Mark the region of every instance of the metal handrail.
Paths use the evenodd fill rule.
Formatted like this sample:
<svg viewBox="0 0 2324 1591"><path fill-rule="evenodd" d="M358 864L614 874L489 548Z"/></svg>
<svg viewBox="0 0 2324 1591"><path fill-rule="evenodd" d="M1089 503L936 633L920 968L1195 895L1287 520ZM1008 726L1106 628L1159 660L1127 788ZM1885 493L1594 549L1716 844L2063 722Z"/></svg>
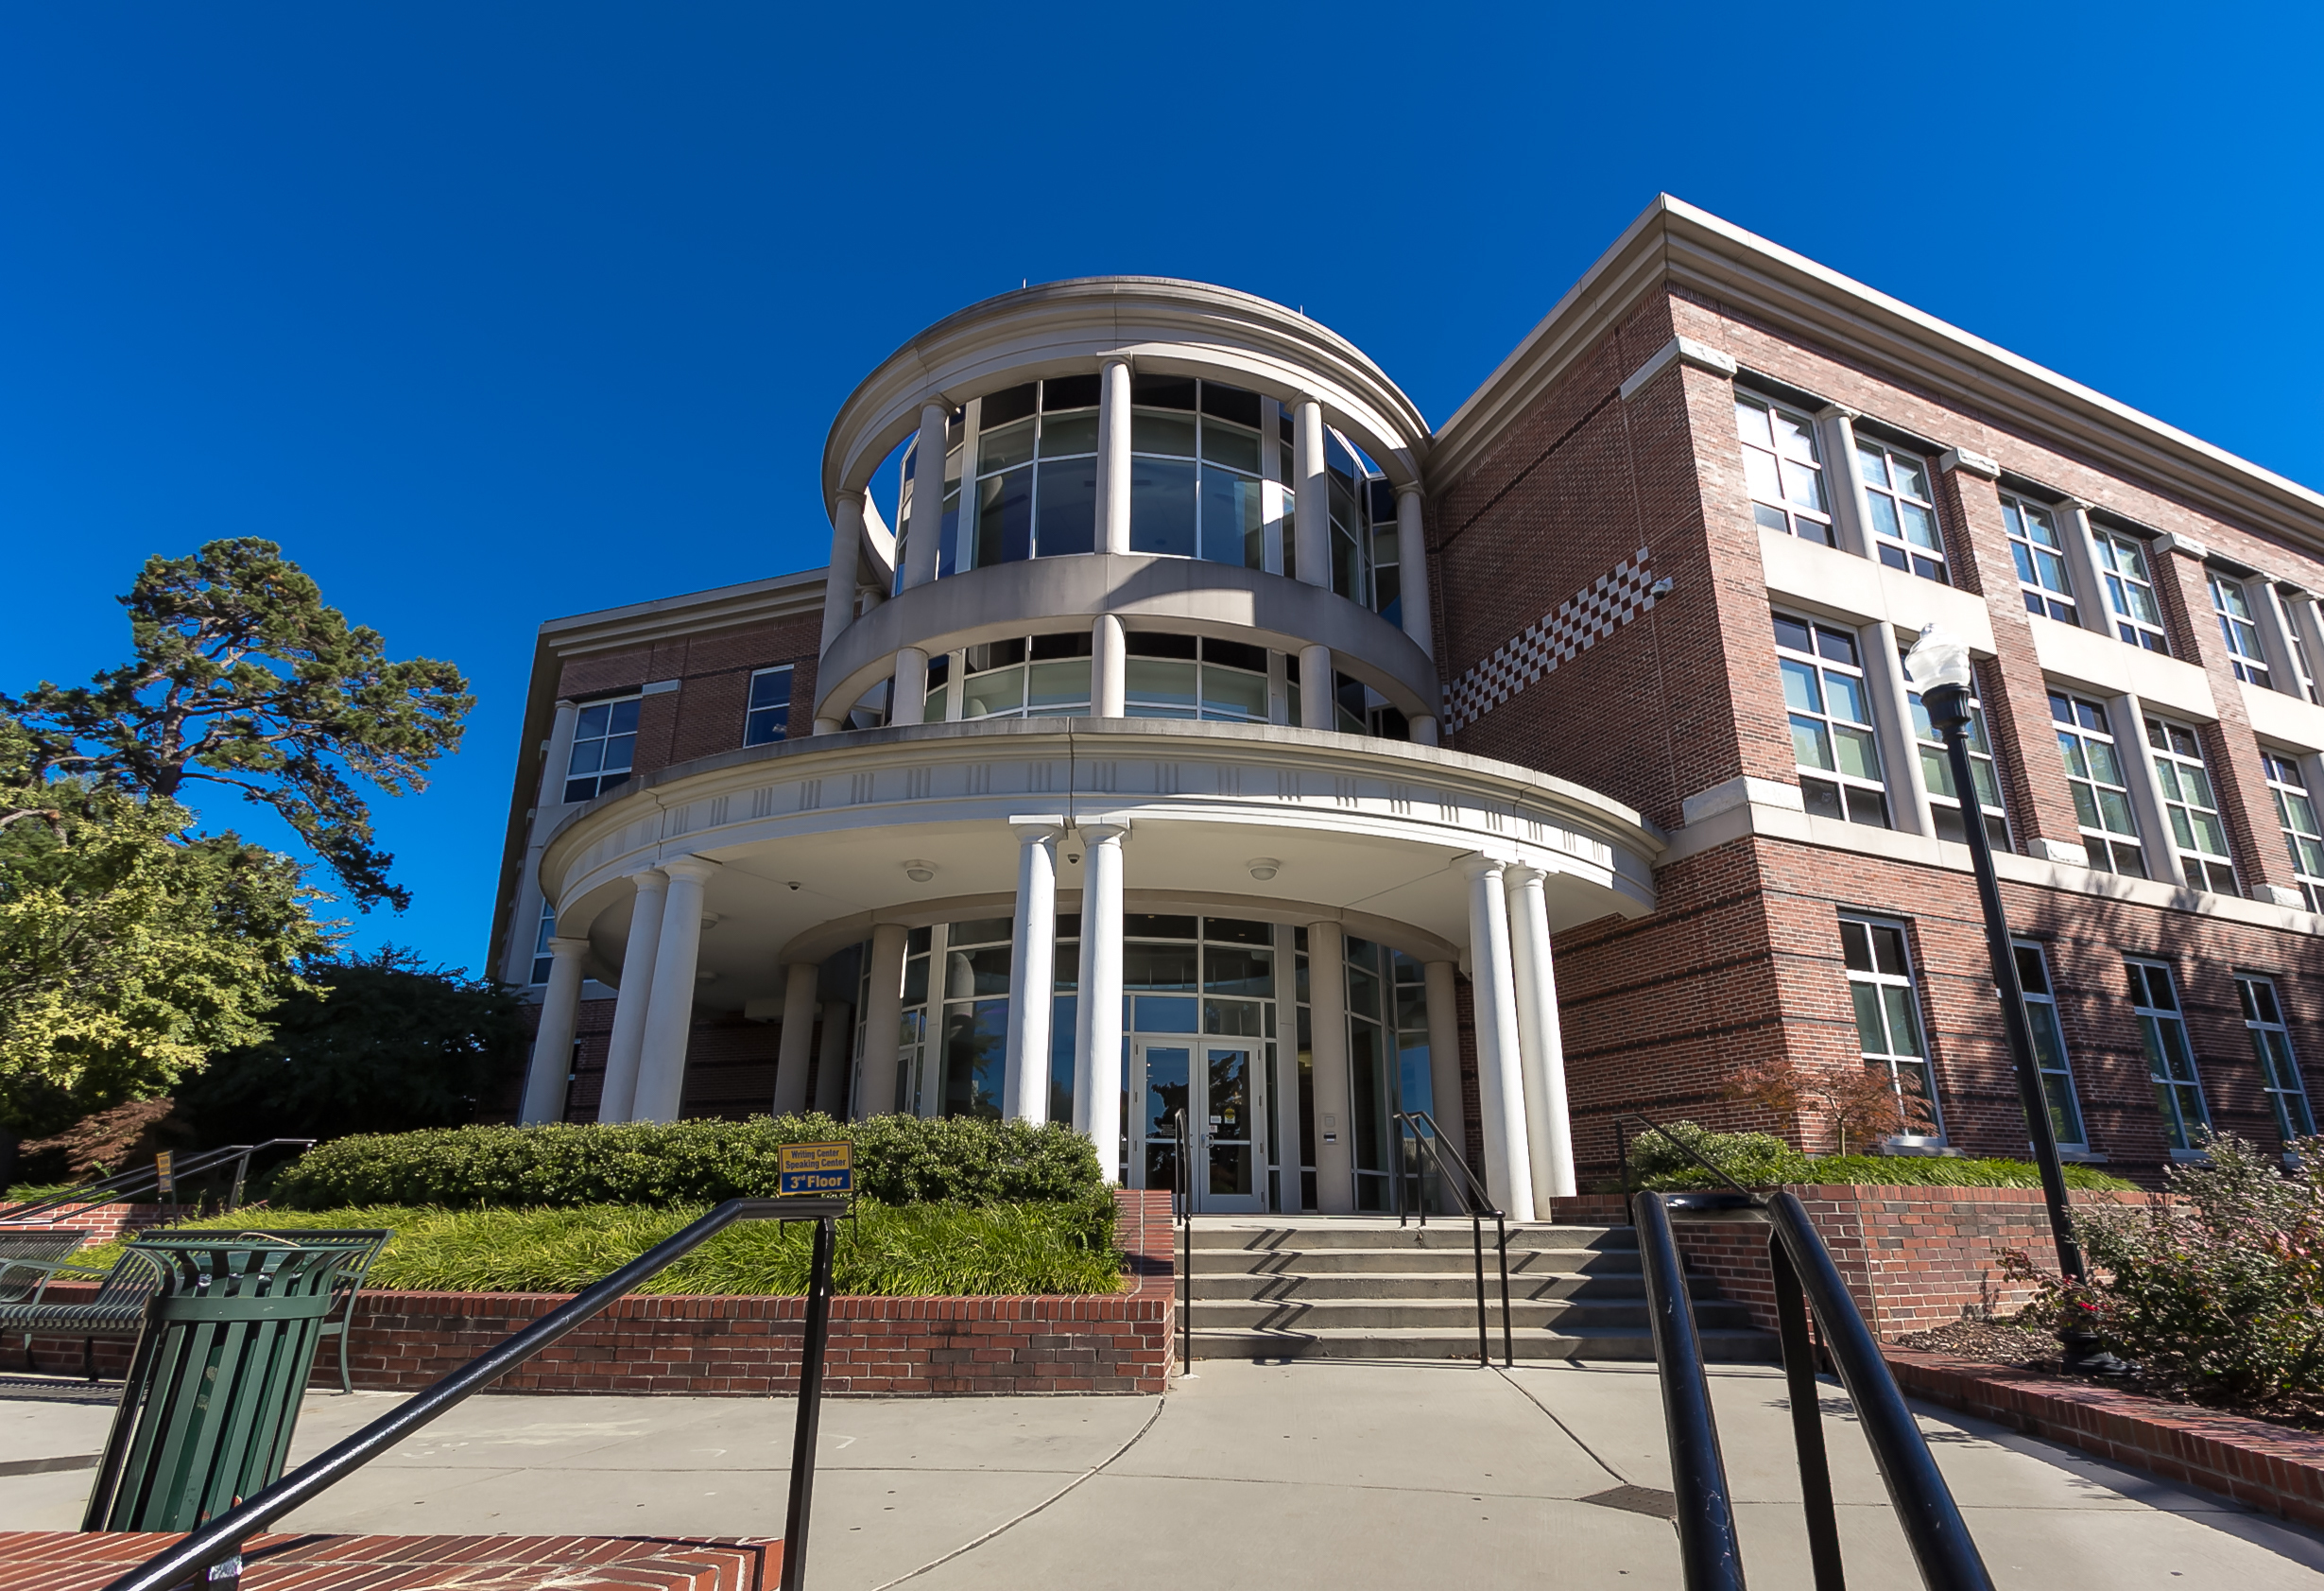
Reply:
<svg viewBox="0 0 2324 1591"><path fill-rule="evenodd" d="M1194 1181L1192 1166L1192 1133L1186 1109L1181 1107L1173 1113L1172 1123L1176 1146L1176 1163L1172 1183L1174 1237L1182 1248L1182 1258L1177 1267L1179 1285L1179 1317L1180 1340L1179 1374L1191 1373L1191 1340L1192 1218L1194 1202Z"/></svg>
<svg viewBox="0 0 2324 1591"><path fill-rule="evenodd" d="M121 1202L150 1187L158 1189L162 1175L159 1165L146 1165L56 1194L0 1215L0 1222L14 1223L42 1217L52 1210L77 1204L94 1206ZM169 1175L173 1182L204 1174L232 1158L237 1167L226 1209L238 1209L252 1154L283 1144L309 1148L318 1141L311 1138L274 1138L255 1144L232 1145L193 1154L181 1161L174 1160Z"/></svg>
<svg viewBox="0 0 2324 1591"><path fill-rule="evenodd" d="M164 1591L208 1573L212 1586L239 1580L240 1544L551 1345L716 1233L741 1220L816 1219L818 1228L807 1315L782 1586L796 1591L805 1563L805 1509L811 1500L811 1476L801 1479L800 1468L811 1468L820 1395L820 1352L827 1331L833 1259L832 1221L848 1213L848 1202L840 1199L789 1198L727 1200L691 1224L401 1405L111 1582L104 1591Z"/></svg>
<svg viewBox="0 0 2324 1591"><path fill-rule="evenodd" d="M1490 1200L1489 1191L1443 1133L1430 1113L1423 1111L1393 1112L1398 1138L1396 1158L1402 1162L1403 1134L1408 1131L1422 1150L1437 1162L1439 1176L1456 1187L1472 1221L1480 1366L1489 1365L1481 1220L1489 1213L1496 1222L1505 1367L1513 1367L1513 1338L1507 1259L1507 1238L1505 1215ZM1425 1204L1419 1212L1422 1228L1428 1223ZM1400 1200L1400 1227L1407 1223ZM1428 1130L1424 1135L1420 1127L1424 1122Z"/></svg>
<svg viewBox="0 0 2324 1591"><path fill-rule="evenodd" d="M1992 1582L1941 1473L1870 1331L1800 1202L1791 1192L1746 1196L1741 1207L1728 1195L1665 1195L1648 1189L1633 1200L1670 1445L1684 1579L1689 1591L1740 1591L1744 1583L1732 1507L1672 1218L1764 1220L1770 1228L1769 1254L1816 1591L1844 1591L1844 1573L1819 1405L1812 1319L1854 1409L1925 1586L1934 1591L1991 1591Z"/></svg>
<svg viewBox="0 0 2324 1591"><path fill-rule="evenodd" d="M1614 1117L1622 1191L1627 1200L1630 1193L1627 1138L1623 1126L1626 1121L1635 1121L1664 1139L1735 1192L1749 1197L1754 1197L1749 1190L1711 1161L1660 1124L1637 1112L1618 1112Z"/></svg>

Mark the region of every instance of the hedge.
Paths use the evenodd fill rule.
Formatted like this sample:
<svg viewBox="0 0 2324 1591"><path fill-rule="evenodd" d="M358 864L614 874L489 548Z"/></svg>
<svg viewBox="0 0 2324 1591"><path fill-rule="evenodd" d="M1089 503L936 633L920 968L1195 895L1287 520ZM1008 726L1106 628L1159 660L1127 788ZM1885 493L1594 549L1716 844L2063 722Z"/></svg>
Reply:
<svg viewBox="0 0 2324 1591"><path fill-rule="evenodd" d="M1756 1187L1791 1185L2040 1187L2040 1168L2030 1161L1921 1155L1806 1155L1768 1133L1715 1133L1688 1120L1671 1124L1666 1130L1743 1185ZM1628 1156L1632 1186L1661 1189L1717 1187L1724 1185L1661 1134L1641 1133L1629 1140ZM2064 1181L2071 1189L2131 1189L2134 1184L2084 1165L2064 1166Z"/></svg>
<svg viewBox="0 0 2324 1591"><path fill-rule="evenodd" d="M1104 1202L1105 1181L1091 1143L1063 1125L884 1115L852 1124L810 1113L795 1116L611 1125L481 1126L343 1137L319 1145L283 1167L267 1195L276 1207L314 1210L361 1205L530 1208L607 1204L664 1206L778 1193L777 1149L786 1143L849 1140L855 1148L856 1185L860 1195L887 1205Z"/></svg>

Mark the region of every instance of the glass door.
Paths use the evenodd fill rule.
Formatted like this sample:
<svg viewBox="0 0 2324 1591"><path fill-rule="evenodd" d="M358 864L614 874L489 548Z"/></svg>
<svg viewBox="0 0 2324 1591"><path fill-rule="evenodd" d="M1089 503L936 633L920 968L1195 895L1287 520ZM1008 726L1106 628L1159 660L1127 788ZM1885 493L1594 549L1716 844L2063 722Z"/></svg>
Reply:
<svg viewBox="0 0 2324 1591"><path fill-rule="evenodd" d="M1212 1213L1263 1212L1266 1207L1265 1190L1258 1170L1265 1158L1263 1080L1250 1045L1199 1040L1135 1041L1128 1092L1135 1107L1125 1115L1132 1142L1127 1146L1130 1186L1170 1189L1178 1164L1173 1117L1181 1107L1187 1111L1196 1161L1195 1209Z"/></svg>

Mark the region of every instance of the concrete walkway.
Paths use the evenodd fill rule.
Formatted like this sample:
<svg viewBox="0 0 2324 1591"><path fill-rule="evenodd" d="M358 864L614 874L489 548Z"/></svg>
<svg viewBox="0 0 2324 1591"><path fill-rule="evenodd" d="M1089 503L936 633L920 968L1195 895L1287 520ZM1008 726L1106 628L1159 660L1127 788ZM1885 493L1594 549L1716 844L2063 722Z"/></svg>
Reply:
<svg viewBox="0 0 2324 1591"><path fill-rule="evenodd" d="M825 1406L811 1565L823 1591L943 1591L1058 1584L1093 1588L1283 1588L1451 1584L1466 1588L1677 1587L1678 1557L1667 1521L1616 1505L1669 1487L1658 1389L1650 1366L1532 1364L1506 1374L1455 1363L1205 1361L1165 1399L835 1400ZM325 1530L780 1533L793 1409L788 1400L490 1396L474 1399L286 1522ZM2006 1587L2324 1587L2324 1537L1990 1427L1924 1410L1922 1424L1999 1585ZM1783 1383L1774 1369L1746 1365L1713 1375L1723 1448L1741 1497L1746 1569L1764 1587L1808 1582ZM73 1528L91 1477L87 1469L9 1474L29 1461L95 1453L111 1410L0 1389L0 1528ZM1844 1394L1829 1386L1822 1398L1852 1588L1919 1585ZM297 1449L309 1455L392 1406L388 1394L309 1397Z"/></svg>

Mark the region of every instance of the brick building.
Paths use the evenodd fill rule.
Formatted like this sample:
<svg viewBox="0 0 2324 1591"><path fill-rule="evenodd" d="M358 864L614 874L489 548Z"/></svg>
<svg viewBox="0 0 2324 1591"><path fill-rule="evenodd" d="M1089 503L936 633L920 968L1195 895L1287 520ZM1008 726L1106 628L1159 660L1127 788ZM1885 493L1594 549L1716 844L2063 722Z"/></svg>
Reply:
<svg viewBox="0 0 2324 1591"><path fill-rule="evenodd" d="M1115 1150L1132 1186L1167 1174L1170 1112L1187 1108L1214 1209L1383 1208L1402 1111L1430 1111L1521 1212L1611 1168L1616 1111L1777 1130L1822 1149L1816 1118L1778 1122L1727 1096L1732 1073L1764 1058L1880 1070L1932 1115L1897 1149L2023 1155L2027 1138L1997 1016L1962 824L1990 834L2067 1153L2149 1180L2213 1126L2271 1145L2312 1129L2302 1071L2324 1010L2319 822L2324 499L1705 214L1662 198L1636 221L1460 409L1434 430L1359 350L1280 305L1201 285L1128 278L1047 285L964 309L888 357L842 406L825 453L831 568L544 625L507 844L494 963L543 997L524 1118L625 1119L800 1107L1064 1118ZM1900 654L1932 622L1970 642L1982 702L1976 812L1952 787ZM917 461L942 449L945 491L914 495Z"/></svg>

